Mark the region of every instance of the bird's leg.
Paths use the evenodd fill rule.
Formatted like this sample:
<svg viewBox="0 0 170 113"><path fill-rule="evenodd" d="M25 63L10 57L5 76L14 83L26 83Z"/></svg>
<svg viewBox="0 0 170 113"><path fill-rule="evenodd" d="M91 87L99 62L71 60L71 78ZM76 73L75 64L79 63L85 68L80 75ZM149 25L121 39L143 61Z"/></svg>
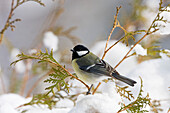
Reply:
<svg viewBox="0 0 170 113"><path fill-rule="evenodd" d="M93 84L92 84L86 94L87 95L92 94L90 92L93 86Z"/></svg>

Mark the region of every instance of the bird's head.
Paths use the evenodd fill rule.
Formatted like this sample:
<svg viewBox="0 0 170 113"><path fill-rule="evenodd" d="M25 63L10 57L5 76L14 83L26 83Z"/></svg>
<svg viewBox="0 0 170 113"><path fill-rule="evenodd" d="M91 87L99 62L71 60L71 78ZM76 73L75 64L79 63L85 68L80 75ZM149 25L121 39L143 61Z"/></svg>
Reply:
<svg viewBox="0 0 170 113"><path fill-rule="evenodd" d="M90 52L87 47L86 47L82 45L77 45L72 49L70 50L73 52L72 55L72 60L77 59L75 58L80 58L86 55Z"/></svg>

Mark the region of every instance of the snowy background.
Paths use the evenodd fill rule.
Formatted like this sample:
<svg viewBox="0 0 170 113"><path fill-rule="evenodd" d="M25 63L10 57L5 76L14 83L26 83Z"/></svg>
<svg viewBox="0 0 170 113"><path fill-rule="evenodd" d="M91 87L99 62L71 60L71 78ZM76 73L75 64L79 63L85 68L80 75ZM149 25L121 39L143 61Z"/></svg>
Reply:
<svg viewBox="0 0 170 113"><path fill-rule="evenodd" d="M43 105L23 106L25 107L16 108L19 106L30 101L32 97L26 98L17 94L7 93L9 94L2 94L0 97L0 113L18 113L22 111L26 111L26 113L81 113L92 113L96 112L103 113L110 113L117 112L120 108L120 102L122 102L122 98L121 97L116 91L115 84L114 82L110 82L106 83L103 82L102 84L97 91L98 92L94 95L85 95L83 94L79 95L76 101L75 106L74 105L73 101L72 101L68 99L62 99L57 103L56 107L51 110L49 110L47 106ZM161 54L162 58L145 61L140 64L138 64L135 56L129 58L119 66L117 70L122 74L133 79L137 81L137 83L134 87L130 87L130 89L133 93L136 100L136 98L139 92L140 86L140 81L139 76L141 76L143 80L144 91L143 96L146 96L148 92L151 99L162 100L161 103L161 107L164 111L162 112L168 111L170 104L169 100L170 96L170 92L168 91L170 76L169 77L170 69L169 71L170 63L170 58L168 58L165 54ZM117 46L108 53L105 59L108 63L109 61L112 66L116 65L111 62L112 61L117 62L123 57L126 52L127 51L117 51L122 49L124 50L128 49L125 45L121 44L118 44ZM105 41L101 41L94 45L94 47L90 49L96 54L100 53L105 48L98 45L105 44ZM75 86L79 86L78 92L85 92L87 89L82 86L79 81L73 80L69 82L71 83ZM145 54L145 52L143 48L139 48L134 50L137 52L138 50L140 54ZM114 54L116 54L118 58L110 57L108 56L114 56ZM129 101L125 99L124 101L126 104L130 103ZM78 91L73 90L69 93L74 93ZM149 106L144 109L150 110ZM120 83L120 85L124 86L125 84ZM116 41L111 41L112 44Z"/></svg>
<svg viewBox="0 0 170 113"><path fill-rule="evenodd" d="M24 61L19 62L13 67L9 66L11 62L17 60L16 55L22 52L30 53L35 53L37 48L45 49L46 48L49 50L53 48L55 57L58 62L60 60L64 65L66 62L62 62L61 58L62 54L61 53L66 50L69 51L74 45L65 37L56 35L51 31L46 29L47 17L54 11L55 11L58 4L58 1L43 0L47 7L42 7L33 2L25 4L17 9L14 16L22 19L22 21L17 23L14 33L9 30L5 33L5 38L9 39L5 41L0 46L0 109L0 113L19 113L24 111L27 113L96 113L116 113L121 107L120 103L123 102L126 104L131 103L127 100L122 98L116 91L115 82L102 83L95 95L88 95L80 94L75 103L71 100L67 99L62 99L57 103L56 107L51 110L45 105L38 105L18 107L30 101L32 97L25 98L25 96L29 88L33 84L34 80L28 82L24 92L21 93L17 91L18 86L14 91L10 89L11 84L10 83L15 74L21 81L27 70L31 70L31 64L25 65ZM121 13L131 13L131 5L128 5L133 1L115 0L96 0L92 1L88 0L70 0L65 2L62 6L65 10L56 22L56 26L63 26L67 29L73 26L78 27L71 33L81 39L81 44L88 46L91 51L100 57L102 57L106 40L112 26L113 20L113 16L115 13L116 6L123 6L120 12L120 17L122 17ZM144 92L142 96L146 96L148 92L151 99L160 100L161 103L162 113L167 112L170 107L170 92L168 88L170 85L170 59L166 54L162 53L160 54L161 58L147 60L139 63L137 59L137 55L146 55L148 51L139 44L135 47L134 51L138 54L127 59L116 69L120 74L133 79L138 83L133 87L128 88L134 93L135 100L139 92L140 86L140 82L139 75L143 81L143 88ZM108 52L104 60L114 67L124 56L130 48L121 43L119 43ZM151 1L153 0L144 0L142 4L147 4L147 8L142 13L142 15L148 17L144 24L147 29L157 13L159 4L159 0ZM159 45L161 45L162 49L166 49L166 51L170 51L170 34L170 24L166 24L166 26L161 28L159 32L155 33L160 36ZM5 0L7 1L0 0L0 26L4 25L7 16L9 12L11 0ZM76 80L72 80L68 82L79 88L70 92L72 94L80 92L86 92L86 88ZM38 86L38 89L33 92L33 94L43 92L46 85L43 85L43 80ZM161 14L167 19L170 19L170 14L166 13ZM116 40L113 36L109 44L110 45L116 42ZM71 56L68 52L66 59L71 60ZM170 1L165 0L164 3L165 7ZM134 29L134 25L127 28L130 30ZM120 86L124 86L126 85L117 81ZM151 113L149 105L145 109L149 110ZM67 67L71 68L69 62ZM122 36L121 33L117 36ZM117 35L115 32L113 35ZM158 23L161 24L165 23Z"/></svg>

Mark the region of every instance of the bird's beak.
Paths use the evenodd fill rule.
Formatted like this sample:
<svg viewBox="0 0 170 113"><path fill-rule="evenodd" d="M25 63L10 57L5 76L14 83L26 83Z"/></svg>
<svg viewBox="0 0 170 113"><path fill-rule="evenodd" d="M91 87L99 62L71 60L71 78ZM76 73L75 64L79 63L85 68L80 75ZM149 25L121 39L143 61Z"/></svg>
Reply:
<svg viewBox="0 0 170 113"><path fill-rule="evenodd" d="M73 48L72 50L71 48L70 51L74 52Z"/></svg>

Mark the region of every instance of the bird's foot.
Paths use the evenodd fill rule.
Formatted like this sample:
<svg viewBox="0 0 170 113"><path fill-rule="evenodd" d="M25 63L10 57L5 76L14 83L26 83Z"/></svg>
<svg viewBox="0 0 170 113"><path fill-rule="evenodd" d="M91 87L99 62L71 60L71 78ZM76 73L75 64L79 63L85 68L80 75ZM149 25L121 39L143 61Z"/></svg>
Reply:
<svg viewBox="0 0 170 113"><path fill-rule="evenodd" d="M86 94L87 95L91 94L91 92L90 92L93 86L93 84L92 84Z"/></svg>

